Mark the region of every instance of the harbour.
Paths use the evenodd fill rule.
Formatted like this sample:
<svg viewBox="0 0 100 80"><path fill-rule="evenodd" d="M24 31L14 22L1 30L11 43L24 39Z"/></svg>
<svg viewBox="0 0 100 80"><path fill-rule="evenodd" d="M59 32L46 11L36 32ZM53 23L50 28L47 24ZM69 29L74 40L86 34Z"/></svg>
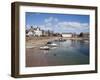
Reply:
<svg viewBox="0 0 100 80"><path fill-rule="evenodd" d="M89 40L85 39L84 40L80 38L74 39L75 38L70 38L68 39L67 37L66 41L65 38L64 39L65 41L58 41L56 36L55 38L48 38L50 39L46 38L46 39L44 38L42 43L42 39L36 40L37 41L31 40L29 41L34 42L36 43L32 45L31 43L31 45L35 47L27 48L26 49L26 67L30 67L43 66L53 66L68 65L78 65L85 64L89 64ZM48 47L51 49L40 49L40 47L46 46L48 45L46 45L48 41L52 41L54 43L58 45L54 47L50 46L46 47L48 48ZM41 42L38 41L40 40Z"/></svg>

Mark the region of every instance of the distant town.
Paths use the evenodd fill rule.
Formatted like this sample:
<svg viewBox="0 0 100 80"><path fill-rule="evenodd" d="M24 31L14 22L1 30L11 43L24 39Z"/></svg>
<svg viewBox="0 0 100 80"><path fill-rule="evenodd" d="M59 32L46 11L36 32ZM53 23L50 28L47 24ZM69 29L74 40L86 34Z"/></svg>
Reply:
<svg viewBox="0 0 100 80"><path fill-rule="evenodd" d="M26 29L26 37L59 37L72 38L87 38L88 40L89 36L89 32L82 32L78 34L74 33L69 32L71 33L69 33L65 32L67 33L63 32L65 33L61 32L63 33L57 33L53 31L49 30L44 30L38 27L39 26L36 27L32 26L28 29Z"/></svg>

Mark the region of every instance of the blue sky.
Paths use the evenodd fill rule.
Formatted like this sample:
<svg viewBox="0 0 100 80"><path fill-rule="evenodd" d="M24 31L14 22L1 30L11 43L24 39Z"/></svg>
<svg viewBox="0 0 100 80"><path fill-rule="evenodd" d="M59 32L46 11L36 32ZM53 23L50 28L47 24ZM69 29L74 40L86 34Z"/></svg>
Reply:
<svg viewBox="0 0 100 80"><path fill-rule="evenodd" d="M29 28L31 27L29 26L33 26L35 27L37 26L44 30L51 30L55 32L64 33L62 32L66 33L64 32L68 33L70 32L73 33L88 32L89 32L89 17L91 16L87 15L82 15L68 14L55 14L51 13L53 14L49 13L38 13L30 12L26 12L26 16L25 14L26 18L26 27Z"/></svg>

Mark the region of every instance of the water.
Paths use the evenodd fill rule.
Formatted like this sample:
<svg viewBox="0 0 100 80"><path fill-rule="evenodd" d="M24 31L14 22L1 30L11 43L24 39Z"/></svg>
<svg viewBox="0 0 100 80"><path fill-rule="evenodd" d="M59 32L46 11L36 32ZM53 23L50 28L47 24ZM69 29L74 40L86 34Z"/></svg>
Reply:
<svg viewBox="0 0 100 80"><path fill-rule="evenodd" d="M53 47L49 50L45 50L35 49L37 50L33 49L27 49L26 52L27 50L26 55L26 67L35 67L39 66L37 67L44 66L53 66L68 65L76 65L89 64L89 54L90 56L89 51L89 43L88 41L80 40L69 40L61 42L57 41L54 41L54 43L58 45L57 47Z"/></svg>
<svg viewBox="0 0 100 80"><path fill-rule="evenodd" d="M55 48L48 51L44 51L44 52L46 55L47 61L49 66L52 65L72 65L85 64L89 64L89 42L85 42L84 40L69 40L62 42L54 41L54 43L55 43L59 46Z"/></svg>

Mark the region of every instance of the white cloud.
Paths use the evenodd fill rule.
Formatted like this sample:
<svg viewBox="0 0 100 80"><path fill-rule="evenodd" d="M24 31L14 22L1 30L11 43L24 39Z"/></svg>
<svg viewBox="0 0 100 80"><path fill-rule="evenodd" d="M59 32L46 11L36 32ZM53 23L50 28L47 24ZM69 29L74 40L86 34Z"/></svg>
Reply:
<svg viewBox="0 0 100 80"><path fill-rule="evenodd" d="M68 29L72 30L70 29L75 30L81 30L88 29L89 28L89 24L87 23L74 22L60 22L56 25L59 27L63 29L67 29L70 30Z"/></svg>
<svg viewBox="0 0 100 80"><path fill-rule="evenodd" d="M49 26L48 28L46 25L39 25L39 27L43 30L47 30L45 31L50 30L52 31L53 30L52 27Z"/></svg>
<svg viewBox="0 0 100 80"><path fill-rule="evenodd" d="M51 22L53 19L53 17L48 17L50 18L46 18L45 21L44 19L45 23Z"/></svg>
<svg viewBox="0 0 100 80"><path fill-rule="evenodd" d="M51 17L49 17L44 20L46 26L49 27L56 26L57 27L58 25L58 29L60 26L60 28L69 29L80 29L78 30L83 29L88 29L89 28L89 24L87 23L74 22L70 22L64 21L60 22L57 18Z"/></svg>
<svg viewBox="0 0 100 80"><path fill-rule="evenodd" d="M50 27L53 25L51 24L53 23L49 22L45 24L45 26Z"/></svg>
<svg viewBox="0 0 100 80"><path fill-rule="evenodd" d="M65 21L61 21L58 19L53 17L49 17L45 19L44 20L44 24L38 26L42 29L45 30L53 30L55 32L68 32L70 31L75 32L79 32L77 31L81 32L85 31L89 31L89 24L87 23L83 23L72 21L74 22L69 21L71 22Z"/></svg>
<svg viewBox="0 0 100 80"><path fill-rule="evenodd" d="M58 22L58 19L53 17L49 17L44 20L45 23L52 22Z"/></svg>

